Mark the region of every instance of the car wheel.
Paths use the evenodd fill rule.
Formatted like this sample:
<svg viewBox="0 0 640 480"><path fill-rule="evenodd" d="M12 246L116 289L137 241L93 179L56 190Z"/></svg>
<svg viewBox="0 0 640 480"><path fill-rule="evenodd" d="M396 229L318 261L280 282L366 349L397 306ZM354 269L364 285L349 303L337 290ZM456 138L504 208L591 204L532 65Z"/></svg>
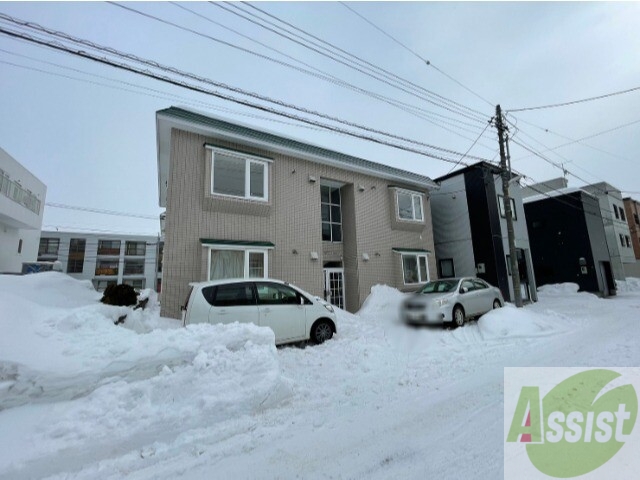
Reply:
<svg viewBox="0 0 640 480"><path fill-rule="evenodd" d="M502 306L501 302L497 299L495 299L493 303L493 309L497 309L502 307Z"/></svg>
<svg viewBox="0 0 640 480"><path fill-rule="evenodd" d="M314 343L320 344L332 338L333 334L333 330L332 326L329 321L321 320L314 324L311 331L311 338Z"/></svg>
<svg viewBox="0 0 640 480"><path fill-rule="evenodd" d="M453 310L452 314L452 318L453 324L456 327L460 327L464 325L465 321L465 315L464 310L461 305L456 305Z"/></svg>

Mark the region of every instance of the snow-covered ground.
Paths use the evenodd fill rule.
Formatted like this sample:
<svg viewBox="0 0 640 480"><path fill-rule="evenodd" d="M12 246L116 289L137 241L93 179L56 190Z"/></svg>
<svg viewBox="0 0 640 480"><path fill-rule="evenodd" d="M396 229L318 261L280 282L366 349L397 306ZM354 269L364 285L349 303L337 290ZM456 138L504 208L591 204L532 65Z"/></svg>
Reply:
<svg viewBox="0 0 640 480"><path fill-rule="evenodd" d="M321 346L274 348L272 331L250 325L195 325L183 328L174 320L160 318L157 300L152 291L148 309L138 310L102 305L90 284L53 272L21 277L0 275L0 478L104 479L317 478L463 478L494 479L503 477L503 366L640 366L640 279L620 283L618 297L605 299L578 292L574 284L542 287L539 302L519 310L508 305L456 330L406 328L395 321L402 294L388 287L377 286L357 316L340 311L339 335ZM116 326L113 322L126 312L126 323Z"/></svg>

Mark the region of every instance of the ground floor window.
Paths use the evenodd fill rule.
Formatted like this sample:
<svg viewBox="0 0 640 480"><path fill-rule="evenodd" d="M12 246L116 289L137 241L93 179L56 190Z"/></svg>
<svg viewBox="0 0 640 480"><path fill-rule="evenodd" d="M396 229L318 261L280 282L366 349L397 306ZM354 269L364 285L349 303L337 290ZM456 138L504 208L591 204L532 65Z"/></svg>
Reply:
<svg viewBox="0 0 640 480"><path fill-rule="evenodd" d="M98 292L102 292L110 285L116 285L118 281L112 280L98 280L94 279L93 282L94 287Z"/></svg>
<svg viewBox="0 0 640 480"><path fill-rule="evenodd" d="M140 290L144 289L145 287L145 279L127 279L123 281L124 284L129 285L135 289Z"/></svg>
<svg viewBox="0 0 640 480"><path fill-rule="evenodd" d="M413 284L425 283L429 281L429 274L427 262L427 256L423 254L402 254L402 261L404 285Z"/></svg>
<svg viewBox="0 0 640 480"><path fill-rule="evenodd" d="M209 280L216 280L234 278L268 278L268 254L267 250L243 250L223 249L209 248Z"/></svg>
<svg viewBox="0 0 640 480"><path fill-rule="evenodd" d="M440 278L451 278L455 277L455 272L453 258L447 259L440 259L439 263L440 269Z"/></svg>

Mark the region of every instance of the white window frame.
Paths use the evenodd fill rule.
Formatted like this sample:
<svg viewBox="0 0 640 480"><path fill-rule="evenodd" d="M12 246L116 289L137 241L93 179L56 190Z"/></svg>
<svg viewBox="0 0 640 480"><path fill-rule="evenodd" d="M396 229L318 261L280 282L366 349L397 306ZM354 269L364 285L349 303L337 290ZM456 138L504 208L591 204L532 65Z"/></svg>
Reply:
<svg viewBox="0 0 640 480"><path fill-rule="evenodd" d="M428 253L420 253L400 252L400 259L403 278L403 283L405 286L410 285L421 285L429 282L430 278L430 274L428 260ZM409 256L416 257L416 259L418 270L418 283L406 283L406 277L404 267L404 257L411 257ZM425 259L426 273L426 279L419 278L421 274L420 269L420 259L421 257Z"/></svg>
<svg viewBox="0 0 640 480"><path fill-rule="evenodd" d="M423 200L424 194L419 192L409 190L401 189L396 189L396 217L399 221L414 222L424 222L424 204ZM412 218L409 219L400 217L399 199L398 198L398 194L409 195L411 198ZM421 218L416 218L415 205L414 200L415 196L419 198L421 209Z"/></svg>
<svg viewBox="0 0 640 480"><path fill-rule="evenodd" d="M224 250L239 251L244 253L244 269L242 278L246 279L255 278L261 278L265 279L269 278L268 271L269 248L250 247L246 248L242 248L236 245L202 245L208 250L207 255L207 281L211 279L211 256L212 250ZM264 277L249 277L249 253L259 253L263 254L264 264Z"/></svg>
<svg viewBox="0 0 640 480"><path fill-rule="evenodd" d="M267 159L260 158L225 149L206 146L211 152L211 166L210 191L211 195L232 198L246 199L255 201L268 202L269 198L269 193L268 189L269 183L269 165L271 161ZM245 192L244 196L232 195L214 192L215 160L216 153L219 153L236 158L245 162L245 177L244 186ZM250 170L252 164L262 165L264 169L263 186L264 197L251 196L250 181L251 181Z"/></svg>

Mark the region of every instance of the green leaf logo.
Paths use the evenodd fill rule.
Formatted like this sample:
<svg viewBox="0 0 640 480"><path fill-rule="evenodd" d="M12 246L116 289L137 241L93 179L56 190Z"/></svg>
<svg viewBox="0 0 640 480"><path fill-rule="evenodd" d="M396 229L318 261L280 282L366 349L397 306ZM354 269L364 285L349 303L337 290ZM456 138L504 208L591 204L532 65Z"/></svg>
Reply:
<svg viewBox="0 0 640 480"><path fill-rule="evenodd" d="M569 478L585 474L599 468L614 456L622 447L626 439L631 433L637 418L638 402L636 392L632 385L625 385L614 388L601 394L605 386L621 375L617 372L602 369L581 372L568 378L551 390L542 400L543 443L528 444L526 448L530 460L536 468L547 475L559 478Z"/></svg>

